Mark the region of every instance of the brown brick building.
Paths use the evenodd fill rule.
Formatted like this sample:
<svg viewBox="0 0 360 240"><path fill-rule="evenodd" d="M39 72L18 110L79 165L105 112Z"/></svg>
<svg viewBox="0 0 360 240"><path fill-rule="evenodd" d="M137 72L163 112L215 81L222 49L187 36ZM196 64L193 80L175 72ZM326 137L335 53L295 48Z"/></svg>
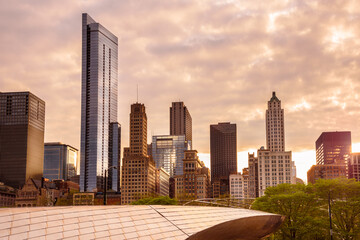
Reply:
<svg viewBox="0 0 360 240"><path fill-rule="evenodd" d="M313 165L307 173L307 179L308 183L313 183L313 184L319 179L333 179L343 177L347 176L346 175L346 165L344 164L328 164L324 165Z"/></svg>
<svg viewBox="0 0 360 240"><path fill-rule="evenodd" d="M210 172L209 170L199 158L196 150L186 150L185 153L185 157L183 161L184 167L184 175L174 176L175 182L175 197L179 199L198 199L211 197L210 184Z"/></svg>
<svg viewBox="0 0 360 240"><path fill-rule="evenodd" d="M192 141L192 119L190 114L187 108L184 104L183 102L173 102L171 107L170 108L170 135L185 135L185 140L188 141Z"/></svg>
<svg viewBox="0 0 360 240"><path fill-rule="evenodd" d="M147 118L144 104L136 103L131 105L130 122L130 148L124 148L124 154L122 167L121 196L121 204L129 204L132 202L144 197L154 195L156 192L156 170L154 161L147 153Z"/></svg>

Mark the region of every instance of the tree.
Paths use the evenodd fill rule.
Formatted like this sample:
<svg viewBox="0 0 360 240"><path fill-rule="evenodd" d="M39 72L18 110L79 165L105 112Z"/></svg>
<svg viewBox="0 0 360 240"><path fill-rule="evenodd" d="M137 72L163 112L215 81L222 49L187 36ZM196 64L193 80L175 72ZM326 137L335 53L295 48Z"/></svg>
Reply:
<svg viewBox="0 0 360 240"><path fill-rule="evenodd" d="M301 184L281 184L274 187L268 187L265 192L265 195L256 199L251 208L268 212L280 214L286 216L285 220L279 231L274 234L273 239L325 239L324 215L327 214L319 208L322 203L315 194L313 186L309 185L309 186Z"/></svg>
<svg viewBox="0 0 360 240"><path fill-rule="evenodd" d="M171 199L170 197L166 196L160 196L156 197L149 197L137 200L137 201L131 203L131 205L177 205L177 200L175 199Z"/></svg>
<svg viewBox="0 0 360 240"><path fill-rule="evenodd" d="M331 207L332 223L333 231L335 239L340 239L349 240L360 239L360 182L357 182L353 179L338 178L338 179L325 180L321 179L317 181L314 185L315 190L318 197L322 202L323 208L327 209L330 201Z"/></svg>

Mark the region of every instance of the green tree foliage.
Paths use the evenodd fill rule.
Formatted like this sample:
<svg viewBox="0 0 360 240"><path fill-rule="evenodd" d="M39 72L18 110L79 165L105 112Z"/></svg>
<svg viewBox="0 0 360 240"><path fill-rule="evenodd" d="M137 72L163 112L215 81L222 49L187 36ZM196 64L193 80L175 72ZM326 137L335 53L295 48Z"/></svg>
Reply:
<svg viewBox="0 0 360 240"><path fill-rule="evenodd" d="M314 184L314 187L319 198L323 200L323 204L324 208L328 206L330 200L331 207L334 237L337 239L351 240L360 239L360 183L352 179L338 178L340 179L325 180L321 179Z"/></svg>
<svg viewBox="0 0 360 240"><path fill-rule="evenodd" d="M280 214L286 216L285 220L279 231L277 231L270 239L330 239L329 229L330 229L328 209L330 200L332 216L333 235L334 239L351 240L360 239L360 183L354 180L342 179L325 180L321 179L314 184L304 185L299 184L295 185L287 184L281 184L277 186L267 188L263 197L256 199L251 208L254 209Z"/></svg>
<svg viewBox="0 0 360 240"><path fill-rule="evenodd" d="M281 184L275 187L268 187L265 192L264 196L256 199L252 206L252 209L265 211L268 212L280 214L286 216L286 218L280 230L274 235L274 239L322 239L325 234L323 227L324 223L321 217L324 216L324 212L320 210L321 202L317 197L313 190L312 186L308 186L303 184L298 184L294 185L290 184Z"/></svg>
<svg viewBox="0 0 360 240"><path fill-rule="evenodd" d="M171 199L170 197L166 196L159 196L157 197L151 197L143 198L131 203L131 205L177 205L177 200L175 199Z"/></svg>

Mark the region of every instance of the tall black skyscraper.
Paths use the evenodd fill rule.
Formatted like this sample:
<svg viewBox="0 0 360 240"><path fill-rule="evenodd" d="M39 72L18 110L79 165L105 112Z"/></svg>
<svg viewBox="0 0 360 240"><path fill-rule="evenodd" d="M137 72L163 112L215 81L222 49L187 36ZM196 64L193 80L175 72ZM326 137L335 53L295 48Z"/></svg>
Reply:
<svg viewBox="0 0 360 240"><path fill-rule="evenodd" d="M44 148L44 136L45 114L45 102L36 96L29 92L10 92L8 93L0 93L0 181L10 186L17 188L22 187L28 178L41 179L43 172Z"/></svg>

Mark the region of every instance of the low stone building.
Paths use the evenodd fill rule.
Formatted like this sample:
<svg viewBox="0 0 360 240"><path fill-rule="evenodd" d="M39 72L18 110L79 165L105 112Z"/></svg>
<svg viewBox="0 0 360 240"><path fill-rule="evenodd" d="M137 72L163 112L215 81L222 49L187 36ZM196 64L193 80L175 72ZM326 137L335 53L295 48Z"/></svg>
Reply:
<svg viewBox="0 0 360 240"><path fill-rule="evenodd" d="M4 185L4 183L0 182L0 207L11 207L15 205L15 201L16 193L15 189L9 186Z"/></svg>
<svg viewBox="0 0 360 240"><path fill-rule="evenodd" d="M184 175L179 175L174 177L175 181L175 197L179 199L196 199L207 198L211 196L210 189L210 171L205 165L199 158L196 150L185 150L185 157L183 161L183 167Z"/></svg>
<svg viewBox="0 0 360 240"><path fill-rule="evenodd" d="M54 184L43 179L42 180L38 180L31 178L29 178L23 187L17 191L15 202L15 207L24 207L47 206L53 206L60 195L60 191L56 188Z"/></svg>

